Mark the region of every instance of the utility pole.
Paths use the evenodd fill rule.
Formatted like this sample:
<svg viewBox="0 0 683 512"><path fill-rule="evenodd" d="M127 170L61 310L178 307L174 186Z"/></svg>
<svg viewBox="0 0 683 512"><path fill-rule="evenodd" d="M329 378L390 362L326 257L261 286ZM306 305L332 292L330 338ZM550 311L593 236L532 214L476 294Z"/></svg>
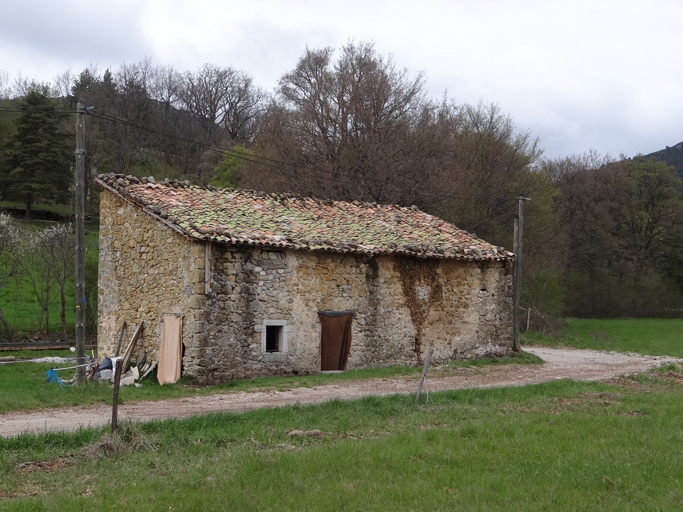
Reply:
<svg viewBox="0 0 683 512"><path fill-rule="evenodd" d="M518 216L514 222L514 230L513 251L515 254L515 259L513 271L513 349L518 353L521 349L520 342L519 319L519 313L521 294L523 247L523 208L524 202L531 199L521 195L518 196L519 208Z"/></svg>
<svg viewBox="0 0 683 512"><path fill-rule="evenodd" d="M84 116L85 110L83 102L79 99L77 106L76 121L76 147L75 154L76 164L75 181L76 185L75 212L76 252L75 278L76 294L76 330L77 380L78 384L85 384L86 380L85 358L85 274L84 270L85 262L85 237L84 205L85 199L84 195L85 187L85 135Z"/></svg>

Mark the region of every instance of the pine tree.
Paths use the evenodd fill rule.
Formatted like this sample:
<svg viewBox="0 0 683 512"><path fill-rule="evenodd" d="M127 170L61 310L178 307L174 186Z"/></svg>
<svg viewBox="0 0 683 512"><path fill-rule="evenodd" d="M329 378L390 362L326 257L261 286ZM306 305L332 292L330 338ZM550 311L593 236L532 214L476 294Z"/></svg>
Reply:
<svg viewBox="0 0 683 512"><path fill-rule="evenodd" d="M70 165L72 157L69 135L60 130L60 126L66 115L60 111L60 102L51 99L48 85L32 84L32 87L20 103L21 114L15 119L17 133L7 140L2 148L2 160L0 164L0 188L2 196L6 199L24 200L26 204L26 219L31 218L31 205L38 200L47 200L61 202L67 198L71 179Z"/></svg>

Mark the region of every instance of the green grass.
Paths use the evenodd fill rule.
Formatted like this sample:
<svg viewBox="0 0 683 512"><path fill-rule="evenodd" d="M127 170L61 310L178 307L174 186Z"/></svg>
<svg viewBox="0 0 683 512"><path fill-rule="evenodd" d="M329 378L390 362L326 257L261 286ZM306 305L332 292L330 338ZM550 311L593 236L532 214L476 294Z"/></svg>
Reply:
<svg viewBox="0 0 683 512"><path fill-rule="evenodd" d="M568 320L564 329L560 336L554 337L546 336L536 332L530 332L522 333L522 345L567 346L600 350L609 350L633 352L654 355L665 355L677 357L683 357L683 319L647 319L611 319L607 320L589 319L572 319Z"/></svg>
<svg viewBox="0 0 683 512"><path fill-rule="evenodd" d="M373 378L385 378L403 376L418 379L423 368L390 366L349 371L337 374L319 374L304 376L263 377L251 379L234 379L219 385L207 387L197 387L191 377L182 377L177 384L160 386L152 376L147 377L140 388L130 387L121 388L119 398L120 402L143 400L161 400L171 398L241 391L272 389L281 391L298 387L309 387L337 382ZM0 377L0 413L11 411L104 403L111 404L112 392L110 384L90 383L84 387L75 386L62 389L56 384L47 384L45 372L52 367L66 367L72 364L36 363L14 363L1 366ZM432 369L429 374L435 377L447 375L458 367L465 365L480 367L491 364L502 364L496 359L488 359L454 363L448 366ZM530 364L542 361L531 354L521 354L516 357L503 359L508 363ZM61 379L68 380L75 374L75 370L67 370L59 373Z"/></svg>
<svg viewBox="0 0 683 512"><path fill-rule="evenodd" d="M682 441L683 392L676 380L646 377L609 384L562 381L528 387L432 393L430 403L416 406L412 397L368 398L352 402L336 401L318 405L205 416L190 419L148 423L123 429L131 443L144 438L157 447L95 460L84 458L81 449L101 439L106 430L84 430L71 434L24 435L0 441L0 492L35 496L0 498L2 510L297 510L543 510L680 510L683 505L683 451L674 448ZM32 471L24 462L52 461L57 467ZM323 431L319 436L289 437L290 429Z"/></svg>

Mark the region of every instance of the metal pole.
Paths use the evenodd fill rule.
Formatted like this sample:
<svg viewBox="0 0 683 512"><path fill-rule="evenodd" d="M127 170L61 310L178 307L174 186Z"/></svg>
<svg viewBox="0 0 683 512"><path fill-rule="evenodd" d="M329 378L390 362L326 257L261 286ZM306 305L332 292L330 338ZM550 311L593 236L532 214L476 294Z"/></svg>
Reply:
<svg viewBox="0 0 683 512"><path fill-rule="evenodd" d="M85 274L84 270L85 248L84 198L85 181L85 137L84 115L85 110L83 102L79 99L77 107L76 122L76 148L75 153L76 165L75 180L76 184L75 211L76 253L75 277L76 297L76 345L77 365L85 364ZM86 374L85 367L79 367L77 374L77 382L84 385L86 381Z"/></svg>

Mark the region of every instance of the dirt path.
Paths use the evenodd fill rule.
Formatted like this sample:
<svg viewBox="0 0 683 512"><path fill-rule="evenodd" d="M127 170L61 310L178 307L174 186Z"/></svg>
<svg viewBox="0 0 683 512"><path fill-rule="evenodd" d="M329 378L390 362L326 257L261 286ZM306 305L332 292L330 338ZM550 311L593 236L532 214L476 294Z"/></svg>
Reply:
<svg viewBox="0 0 683 512"><path fill-rule="evenodd" d="M540 383L565 378L587 381L604 380L624 374L640 373L660 365L679 360L673 358L598 351L540 348L527 348L524 350L540 357L546 362L542 365L507 365L499 367L486 367L479 371L464 369L456 374L443 377L428 374L424 390L432 392L452 389L506 387ZM162 401L143 401L119 405L119 418L140 421L156 419L179 418L221 411L244 411L261 408L276 407L297 403L302 404L318 403L337 398L350 400L372 395L381 396L400 393L410 394L415 392L418 376L382 379L378 378L282 391L265 391L243 392L171 399ZM13 436L24 432L73 431L81 427L106 425L111 419L111 407L106 405L62 408L0 414L0 436Z"/></svg>

